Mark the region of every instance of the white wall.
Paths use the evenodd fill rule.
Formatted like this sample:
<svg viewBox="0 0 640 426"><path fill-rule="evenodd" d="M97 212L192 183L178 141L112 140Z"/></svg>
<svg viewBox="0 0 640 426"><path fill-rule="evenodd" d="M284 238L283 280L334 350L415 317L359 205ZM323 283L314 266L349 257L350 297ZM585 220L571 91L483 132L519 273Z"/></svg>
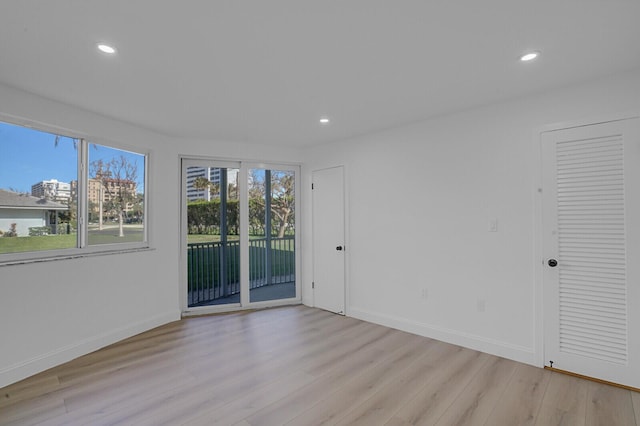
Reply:
<svg viewBox="0 0 640 426"><path fill-rule="evenodd" d="M10 230L12 224L16 224L17 235L21 237L29 236L29 228L46 226L46 210L24 209L6 209L0 208L0 231L6 232Z"/></svg>
<svg viewBox="0 0 640 426"><path fill-rule="evenodd" d="M538 156L534 137L542 125L640 110L640 71L589 84L426 121L417 124L303 151L291 149L224 142L177 140L0 85L0 113L90 135L97 142L150 151L150 234L152 251L0 267L0 387L42 370L154 326L180 318L179 237L179 162L180 155L295 163L307 158L303 168L302 218L303 302L312 305L311 276L310 176L313 169L341 164L346 165L348 204L347 241L348 299L347 314L528 362L539 363L540 350L539 313L534 234ZM498 218L498 233L487 233L488 219ZM485 302L485 312L478 312L478 300ZM428 299L421 299L422 289L428 290Z"/></svg>
<svg viewBox="0 0 640 426"><path fill-rule="evenodd" d="M21 122L31 122L36 126L46 125L46 130L90 136L92 141L149 153L149 237L152 250L132 253L90 257L0 267L0 387L99 348L148 329L180 318L180 278L179 273L180 242L179 225L180 199L180 155L275 161L301 162L301 154L297 150L223 142L179 140L35 96L0 84L0 117Z"/></svg>
<svg viewBox="0 0 640 426"><path fill-rule="evenodd" d="M347 215L347 315L391 326L533 364L541 366L539 263L536 259L536 210L538 206L539 156L536 135L547 124L613 116L631 111L640 112L640 72L636 71L588 84L454 114L407 126L315 148L309 151L305 179L309 185L311 170L342 164L346 166ZM312 303L310 284L312 279L310 266L305 276L306 303ZM489 220L497 218L499 232L488 232ZM310 243L304 246L306 263L311 264ZM309 211L311 199L307 193L305 205ZM312 232L307 220L306 233Z"/></svg>
<svg viewBox="0 0 640 426"><path fill-rule="evenodd" d="M154 133L103 117L85 112L4 86L0 86L0 113L4 119L33 122L35 126L47 125L47 130L70 131L91 137L96 142L150 152L150 199L151 251L0 267L0 387L50 367L147 329L179 318L180 313L176 295L177 272L176 227L179 206L174 197L166 197L167 193L176 194L178 190L178 172L175 167L175 154L168 148L170 140Z"/></svg>

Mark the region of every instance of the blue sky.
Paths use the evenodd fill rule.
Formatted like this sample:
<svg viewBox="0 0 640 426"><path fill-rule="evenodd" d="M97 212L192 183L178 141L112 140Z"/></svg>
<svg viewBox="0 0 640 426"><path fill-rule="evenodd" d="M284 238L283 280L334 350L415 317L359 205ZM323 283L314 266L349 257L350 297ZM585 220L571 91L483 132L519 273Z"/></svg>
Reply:
<svg viewBox="0 0 640 426"><path fill-rule="evenodd" d="M55 144L56 135L0 122L0 189L12 189L22 192L30 192L33 184L45 180L57 179L59 181L68 183L77 179L77 151L74 147L73 139L66 137L60 137L57 148ZM143 191L144 171L144 156L102 146L97 146L89 150L89 162L100 159L106 162L115 156L123 155L131 162L137 163L138 169L138 191Z"/></svg>

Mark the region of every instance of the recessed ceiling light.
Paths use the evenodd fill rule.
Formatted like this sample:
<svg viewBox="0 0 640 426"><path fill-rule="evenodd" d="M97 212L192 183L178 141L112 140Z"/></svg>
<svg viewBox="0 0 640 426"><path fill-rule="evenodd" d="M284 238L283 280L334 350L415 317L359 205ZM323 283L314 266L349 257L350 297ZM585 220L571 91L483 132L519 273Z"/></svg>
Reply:
<svg viewBox="0 0 640 426"><path fill-rule="evenodd" d="M104 43L98 43L97 46L98 49L102 52L106 54L114 54L116 53L116 49L112 46Z"/></svg>
<svg viewBox="0 0 640 426"><path fill-rule="evenodd" d="M537 51L533 51L525 54L520 57L520 60L524 62L530 61L536 59L540 54L541 53Z"/></svg>
<svg viewBox="0 0 640 426"><path fill-rule="evenodd" d="M321 117L319 121L321 125L328 125L330 123L330 119L327 117Z"/></svg>

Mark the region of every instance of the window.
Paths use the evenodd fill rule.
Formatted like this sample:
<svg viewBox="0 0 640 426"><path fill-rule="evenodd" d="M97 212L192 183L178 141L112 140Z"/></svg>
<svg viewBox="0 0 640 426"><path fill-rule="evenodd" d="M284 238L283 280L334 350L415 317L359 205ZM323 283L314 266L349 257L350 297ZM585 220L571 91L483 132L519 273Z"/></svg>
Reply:
<svg viewBox="0 0 640 426"><path fill-rule="evenodd" d="M87 182L88 194L88 245L110 244L126 242L144 242L144 155L129 152L91 143L88 146L88 155L89 173Z"/></svg>
<svg viewBox="0 0 640 426"><path fill-rule="evenodd" d="M85 140L0 122L0 148L2 164L0 168L0 262L130 248L146 247L145 194L146 155L94 143Z"/></svg>

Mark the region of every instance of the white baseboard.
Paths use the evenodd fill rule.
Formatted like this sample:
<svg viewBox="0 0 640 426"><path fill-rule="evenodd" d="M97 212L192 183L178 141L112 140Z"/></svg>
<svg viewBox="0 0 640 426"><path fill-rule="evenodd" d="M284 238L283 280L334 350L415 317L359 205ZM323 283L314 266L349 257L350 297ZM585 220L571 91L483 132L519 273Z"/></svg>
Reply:
<svg viewBox="0 0 640 426"><path fill-rule="evenodd" d="M180 311L176 310L150 318L131 325L110 331L57 349L49 352L0 369L0 388L4 387L21 380L99 349L148 330L180 319Z"/></svg>
<svg viewBox="0 0 640 426"><path fill-rule="evenodd" d="M381 325L445 342L516 361L540 367L537 355L534 349L495 340L454 330L448 329L414 321L408 319L381 314L354 307L351 307L348 311L348 316Z"/></svg>

